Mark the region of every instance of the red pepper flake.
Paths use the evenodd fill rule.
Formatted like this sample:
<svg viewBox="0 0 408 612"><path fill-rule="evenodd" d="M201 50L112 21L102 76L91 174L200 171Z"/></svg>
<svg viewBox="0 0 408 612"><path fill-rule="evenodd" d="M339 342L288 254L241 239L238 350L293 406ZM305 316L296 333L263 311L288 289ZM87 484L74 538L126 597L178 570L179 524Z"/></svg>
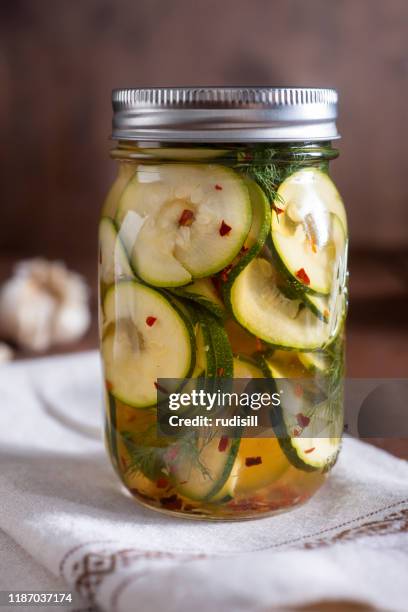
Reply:
<svg viewBox="0 0 408 612"><path fill-rule="evenodd" d="M249 467L262 464L262 457L260 456L256 456L258 457L246 457L245 461L245 465L248 467Z"/></svg>
<svg viewBox="0 0 408 612"><path fill-rule="evenodd" d="M300 383L296 383L294 388L294 392L297 397L302 397L303 395L303 388L301 384Z"/></svg>
<svg viewBox="0 0 408 612"><path fill-rule="evenodd" d="M258 351L262 351L263 349L263 343L261 339L257 337L256 336L256 341L255 339L256 345L256 350Z"/></svg>
<svg viewBox="0 0 408 612"><path fill-rule="evenodd" d="M219 191L223 190L223 187L221 185L217 184L215 185L215 189Z"/></svg>
<svg viewBox="0 0 408 612"><path fill-rule="evenodd" d="M184 209L180 217L178 222L179 226L191 226L194 220L194 214L192 210L188 209Z"/></svg>
<svg viewBox="0 0 408 612"><path fill-rule="evenodd" d="M315 449L315 447L312 447L312 448L305 450L304 453L307 454L313 452Z"/></svg>
<svg viewBox="0 0 408 612"><path fill-rule="evenodd" d="M146 319L146 324L150 327L152 327L155 323L157 320L157 318L153 316L148 316Z"/></svg>
<svg viewBox="0 0 408 612"><path fill-rule="evenodd" d="M276 206L274 206L274 209L277 215L279 216L281 214L285 212L284 209L280 208Z"/></svg>
<svg viewBox="0 0 408 612"><path fill-rule="evenodd" d="M228 445L228 436L224 435L222 436L221 436L218 447L218 451L220 452L224 452L226 449Z"/></svg>
<svg viewBox="0 0 408 612"><path fill-rule="evenodd" d="M107 390L110 392L111 392L113 388L113 384L108 380L106 379L105 383L106 385Z"/></svg>
<svg viewBox="0 0 408 612"><path fill-rule="evenodd" d="M293 437L299 437L301 433L301 430L297 428L295 428L293 432Z"/></svg>
<svg viewBox="0 0 408 612"><path fill-rule="evenodd" d="M167 390L156 381L153 382L155 383L153 383L156 389L157 390L161 392L166 394L168 393Z"/></svg>
<svg viewBox="0 0 408 612"><path fill-rule="evenodd" d="M168 479L163 477L159 477L156 482L156 487L159 488L166 488L169 484L169 483Z"/></svg>
<svg viewBox="0 0 408 612"><path fill-rule="evenodd" d="M310 418L306 416L301 413L298 413L296 416L297 422L299 426L303 428L308 426L310 422Z"/></svg>
<svg viewBox="0 0 408 612"><path fill-rule="evenodd" d="M242 246L240 251L243 255L244 254L249 250L249 247L247 247L245 245L243 246Z"/></svg>
<svg viewBox="0 0 408 612"><path fill-rule="evenodd" d="M224 283L225 282L228 280L228 276L233 267L232 264L230 264L224 268L221 273L221 279Z"/></svg>
<svg viewBox="0 0 408 612"><path fill-rule="evenodd" d="M182 505L182 500L175 494L172 495L167 497L164 497L160 498L160 502L162 506L168 509L174 510L178 510L181 509Z"/></svg>
<svg viewBox="0 0 408 612"><path fill-rule="evenodd" d="M300 268L296 273L296 277L302 282L306 285L310 285L310 279L306 272L304 268Z"/></svg>
<svg viewBox="0 0 408 612"><path fill-rule="evenodd" d="M221 367L217 369L217 377L218 375L220 377L224 375L225 371L226 370L222 367Z"/></svg>
<svg viewBox="0 0 408 612"><path fill-rule="evenodd" d="M232 228L228 224L227 225L223 219L222 221L219 229L219 233L222 237L229 234Z"/></svg>

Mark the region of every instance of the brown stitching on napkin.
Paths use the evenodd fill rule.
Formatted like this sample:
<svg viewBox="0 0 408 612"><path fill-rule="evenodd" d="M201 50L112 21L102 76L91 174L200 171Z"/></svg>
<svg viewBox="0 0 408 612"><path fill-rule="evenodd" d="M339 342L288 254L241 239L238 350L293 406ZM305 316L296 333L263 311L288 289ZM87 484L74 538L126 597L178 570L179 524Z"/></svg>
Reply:
<svg viewBox="0 0 408 612"><path fill-rule="evenodd" d="M376 510L370 512L340 524L318 531L311 535L302 536L264 547L258 548L247 552L252 552L272 549L300 542L306 539L311 539L324 534L332 532L362 520L367 519L387 510L403 504L408 504L408 498ZM355 529L363 527L368 523L364 523L361 525L357 525ZM331 541L335 541L335 535ZM388 517L384 517L383 521Z"/></svg>
<svg viewBox="0 0 408 612"><path fill-rule="evenodd" d="M222 553L200 553L153 551L149 551L132 548L113 551L91 551L85 554L77 561L73 565L71 569L76 574L75 587L79 593L93 603L98 589L105 578L115 572L119 566L128 567L140 559L155 559L174 558L183 561L222 556ZM367 535L402 532L408 531L408 508L401 508L380 519L352 526L357 522L375 517L379 514L408 503L406 499L370 512L335 526L321 530L311 535L306 535L264 547L253 549L247 553L278 548L288 545L302 542L305 549L328 545L333 542L350 540L355 537ZM60 574L68 583L72 582L65 576L65 567L68 559L78 551L90 545L114 545L120 542L113 540L104 540L100 541L91 541L77 545L66 552L60 563ZM133 581L145 574L145 572L139 572L125 578L112 593L112 605L116 605L123 590ZM338 532L339 528L344 531Z"/></svg>
<svg viewBox="0 0 408 612"><path fill-rule="evenodd" d="M60 576L65 579L64 572L64 567L67 560L70 556L82 548L83 548L92 544L98 545L99 544L115 544L116 540L105 540L101 541L91 541L80 544L70 549L65 553L60 562L59 569Z"/></svg>
<svg viewBox="0 0 408 612"><path fill-rule="evenodd" d="M86 553L78 560L72 566L73 573L76 574L74 585L76 591L91 604L95 604L97 593L101 585L107 576L114 574L120 568L126 568L132 565L136 561L143 559L172 559L180 556L171 552L153 551L146 551L133 548L128 549L109 551L104 550L98 551L93 550ZM182 561L201 558L206 558L206 555L200 553L195 555L182 556ZM82 547L78 546L71 550L71 554Z"/></svg>
<svg viewBox="0 0 408 612"><path fill-rule="evenodd" d="M323 538L314 542L306 543L304 547L310 549L328 545L333 542L344 541L348 541L360 536L381 535L396 533L401 533L408 532L408 507L392 514L379 520L346 529L333 537L327 539Z"/></svg>
<svg viewBox="0 0 408 612"><path fill-rule="evenodd" d="M119 565L126 568L134 559L135 550L130 549L125 549L110 553L102 552L90 552L84 555L81 560L75 563L73 570L79 572L75 582L75 589L81 596L93 604L95 603L96 596L98 589L106 576L114 573Z"/></svg>

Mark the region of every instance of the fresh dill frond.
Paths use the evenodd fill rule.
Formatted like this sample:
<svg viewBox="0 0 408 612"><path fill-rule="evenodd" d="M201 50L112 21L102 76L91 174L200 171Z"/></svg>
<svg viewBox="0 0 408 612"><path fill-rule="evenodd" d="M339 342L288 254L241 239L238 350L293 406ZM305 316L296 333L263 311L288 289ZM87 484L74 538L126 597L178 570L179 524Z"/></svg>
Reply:
<svg viewBox="0 0 408 612"><path fill-rule="evenodd" d="M130 474L137 473L141 473L148 478L152 480L157 480L166 464L164 454L168 447L168 443L160 443L160 438L153 435L155 432L155 426L153 425L143 432L136 434L126 431L121 433L128 455L130 461L127 470Z"/></svg>
<svg viewBox="0 0 408 612"><path fill-rule="evenodd" d="M310 163L306 154L298 153L290 159L284 159L285 155L288 156L289 150L283 150L276 147L267 147L264 145L257 145L246 152L239 151L238 158L237 169L257 183L265 193L271 205L283 204L284 202L278 191L280 184L289 176Z"/></svg>
<svg viewBox="0 0 408 612"><path fill-rule="evenodd" d="M140 473L154 481L162 475L171 471L172 465L176 462L180 465L189 465L191 469L198 469L205 478L213 479L211 473L201 458L201 453L210 440L198 436L193 432L181 436L174 441L157 436L156 425L152 425L146 430L135 434L128 431L120 432L128 453L129 463L127 469L128 474Z"/></svg>

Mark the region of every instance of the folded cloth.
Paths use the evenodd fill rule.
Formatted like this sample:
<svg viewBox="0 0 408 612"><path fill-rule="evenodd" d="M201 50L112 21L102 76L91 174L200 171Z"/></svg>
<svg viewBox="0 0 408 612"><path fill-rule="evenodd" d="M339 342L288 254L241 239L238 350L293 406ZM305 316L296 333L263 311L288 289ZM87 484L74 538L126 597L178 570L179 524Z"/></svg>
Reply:
<svg viewBox="0 0 408 612"><path fill-rule="evenodd" d="M326 485L309 503L286 514L244 522L217 522L191 521L166 516L138 506L120 487L106 456L102 440L101 378L98 355L93 352L71 356L33 360L3 366L0 371L0 500L0 548L0 589L26 589L38 577L37 591L49 587L53 575L57 591L64 583L91 605L110 612L161 611L227 612L280 610L323 600L351 601L387 610L407 610L408 594L408 463L361 442L346 438L339 461ZM20 585L16 583L14 563L19 563ZM7 542L16 543L12 552Z"/></svg>

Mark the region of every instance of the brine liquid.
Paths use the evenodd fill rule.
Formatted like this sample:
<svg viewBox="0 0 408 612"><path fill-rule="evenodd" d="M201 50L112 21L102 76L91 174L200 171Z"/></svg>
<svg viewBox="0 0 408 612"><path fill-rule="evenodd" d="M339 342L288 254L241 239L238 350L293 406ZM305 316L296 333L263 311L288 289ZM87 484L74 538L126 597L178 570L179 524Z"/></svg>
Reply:
<svg viewBox="0 0 408 612"><path fill-rule="evenodd" d="M201 457L199 439L189 455L179 442L158 435L156 428L156 406L134 406L138 402L127 401L120 389L122 361L120 351L137 351L144 341L136 327L132 330L132 315L124 322L123 309L112 317L105 312L104 301L108 292L115 292L129 274L123 261L119 272L112 263L113 277L110 282L106 282L106 260L104 271L101 275L100 293L101 297L100 320L102 351L105 364L106 400L105 404L106 444L113 465L121 481L131 495L143 504L161 511L176 513L195 518L224 519L244 519L284 511L307 501L322 485L335 459L319 465L313 462L313 452L319 452L314 447L306 450L311 454L293 458L296 454L285 452L290 441L283 444L273 434L270 438L242 436L237 442L238 449L229 462L226 456L221 463L217 453L223 454L222 441L215 447L213 457ZM217 325L223 325L233 357L256 365L258 358L269 360L272 368L288 377L307 376L312 383L321 375L312 357L317 354L323 365L325 375L337 386L341 385L345 301L340 313L336 305L336 332L318 351L274 346L252 333L236 320L228 310L224 321L218 320ZM124 191L137 170L137 162L122 164L120 174L105 205L104 217L112 220L120 235L117 213ZM279 284L286 299L292 299L293 283L284 274ZM224 298L219 286L223 279L222 270L209 277L222 303ZM206 478L214 484L214 495L201 494L195 478L205 483ZM337 414L342 411L341 394L337 394L329 409ZM337 278L330 293L340 295L347 290ZM123 376L134 377L134 384L137 388L139 372L127 369ZM110 334L113 339L108 360L105 344ZM304 270L298 275L299 285L309 278ZM196 331L201 319L198 314L198 322L194 320L191 327ZM180 452L187 468L180 469ZM157 169L161 164L154 160L143 164L151 163ZM314 253L318 247L312 238L311 247ZM306 355L312 355L311 364L305 362ZM256 257L265 257L262 248ZM146 325L155 324L154 316ZM296 300L301 300L298 286ZM309 187L309 204L313 194ZM291 432L296 450L295 433ZM300 426L305 417L300 413ZM298 311L307 307L301 304ZM130 260L129 270L134 267ZM274 317L272 310L267 316Z"/></svg>

